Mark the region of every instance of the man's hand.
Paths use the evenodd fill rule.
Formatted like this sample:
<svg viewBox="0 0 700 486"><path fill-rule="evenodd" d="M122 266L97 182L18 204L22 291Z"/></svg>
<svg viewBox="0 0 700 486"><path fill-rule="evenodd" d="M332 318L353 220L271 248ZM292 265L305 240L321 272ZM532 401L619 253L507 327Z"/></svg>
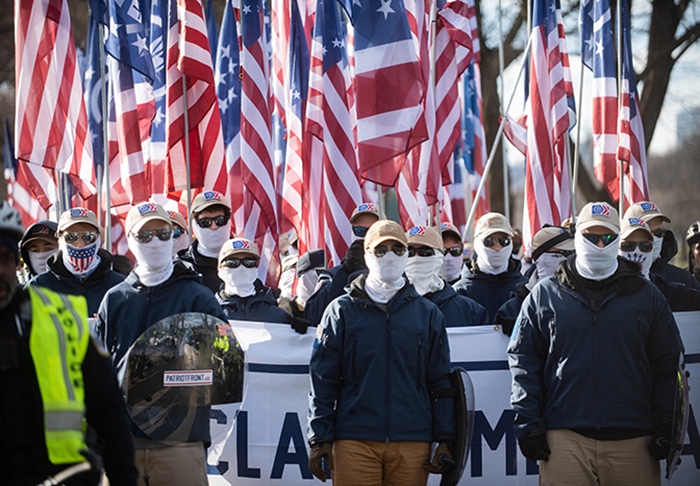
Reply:
<svg viewBox="0 0 700 486"><path fill-rule="evenodd" d="M526 458L534 461L541 460L547 461L551 453L546 437L546 433L540 432L531 435L519 441L519 445L522 453Z"/></svg>
<svg viewBox="0 0 700 486"><path fill-rule="evenodd" d="M452 448L450 442L440 442L434 452L431 462L426 465L426 469L431 473L439 474L444 472L455 465L456 463L453 458Z"/></svg>
<svg viewBox="0 0 700 486"><path fill-rule="evenodd" d="M313 444L310 451L308 464L309 468L314 476L323 482L327 480L328 476L323 466L323 459L325 458L329 470L333 470L332 447L329 442L322 442Z"/></svg>
<svg viewBox="0 0 700 486"><path fill-rule="evenodd" d="M655 427L652 437L647 446L650 454L655 460L661 460L667 458L670 452L672 441L672 423L668 423Z"/></svg>
<svg viewBox="0 0 700 486"><path fill-rule="evenodd" d="M341 269L349 275L360 270L366 269L366 265L364 259L364 240L356 240L350 245L344 258Z"/></svg>

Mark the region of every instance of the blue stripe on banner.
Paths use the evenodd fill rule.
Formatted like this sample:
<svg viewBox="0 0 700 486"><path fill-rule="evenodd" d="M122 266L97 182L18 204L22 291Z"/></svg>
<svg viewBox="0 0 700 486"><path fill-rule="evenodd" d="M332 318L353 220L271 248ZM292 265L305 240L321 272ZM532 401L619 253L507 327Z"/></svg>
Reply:
<svg viewBox="0 0 700 486"><path fill-rule="evenodd" d="M248 371L253 372L276 374L309 374L309 365L303 365L267 364L265 363L248 363ZM498 360L494 361L455 362L451 366L458 366L463 368L467 371L488 371L509 370L508 362L505 360ZM685 354L685 364L691 364L700 363L700 353Z"/></svg>

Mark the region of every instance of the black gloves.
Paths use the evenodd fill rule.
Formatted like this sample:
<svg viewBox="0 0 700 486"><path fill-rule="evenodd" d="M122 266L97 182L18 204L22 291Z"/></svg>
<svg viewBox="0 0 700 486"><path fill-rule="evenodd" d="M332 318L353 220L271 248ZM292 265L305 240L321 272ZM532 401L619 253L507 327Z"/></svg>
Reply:
<svg viewBox="0 0 700 486"><path fill-rule="evenodd" d="M456 463L453 458L451 443L447 442L440 442L434 452L431 462L424 467L431 473L439 474L444 472L455 465Z"/></svg>
<svg viewBox="0 0 700 486"><path fill-rule="evenodd" d="M300 276L311 270L321 269L325 269L325 251L322 249L316 249L314 250L310 250L299 257L296 266L297 276Z"/></svg>
<svg viewBox="0 0 700 486"><path fill-rule="evenodd" d="M651 456L656 460L661 460L667 458L670 452L672 441L672 424L671 422L658 426L653 430L652 438L648 444L647 448Z"/></svg>
<svg viewBox="0 0 700 486"><path fill-rule="evenodd" d="M291 316L290 324L294 331L300 334L306 334L308 327L311 323L310 321L304 318L295 316Z"/></svg>
<svg viewBox="0 0 700 486"><path fill-rule="evenodd" d="M534 461L541 460L548 461L551 451L548 445L545 432L538 432L519 440L519 446L522 453L526 458Z"/></svg>
<svg viewBox="0 0 700 486"><path fill-rule="evenodd" d="M310 470L315 477L324 482L329 478L324 468L323 462L324 457L329 470L333 470L332 447L329 442L322 442L313 444L310 451L308 465Z"/></svg>
<svg viewBox="0 0 700 486"><path fill-rule="evenodd" d="M345 272L349 275L357 271L366 269L364 258L364 240L356 240L349 247L342 263L341 270Z"/></svg>

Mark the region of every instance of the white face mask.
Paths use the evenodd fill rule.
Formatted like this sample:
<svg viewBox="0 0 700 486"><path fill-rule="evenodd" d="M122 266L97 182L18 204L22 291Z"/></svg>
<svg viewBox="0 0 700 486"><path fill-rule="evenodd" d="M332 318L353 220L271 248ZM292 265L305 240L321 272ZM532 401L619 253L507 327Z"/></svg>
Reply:
<svg viewBox="0 0 700 486"><path fill-rule="evenodd" d="M478 269L484 273L493 275L497 275L503 273L507 270L510 257L512 253L512 242L508 245L503 247L499 250L495 250L485 247L481 238L477 238L474 242L474 250L477 255L477 261Z"/></svg>
<svg viewBox="0 0 700 486"><path fill-rule="evenodd" d="M407 251L403 256L398 256L390 250L382 258L378 258L372 253L366 252L364 256L369 272L365 284L365 289L369 297L376 302L383 303L387 303L396 293L400 289L405 285L405 281L402 275L407 264L408 256Z"/></svg>
<svg viewBox="0 0 700 486"><path fill-rule="evenodd" d="M69 271L75 275L83 275L91 271L99 265L100 259L97 255L98 250L101 243L101 238L99 235L95 242L91 244L81 248L70 245L61 237L58 245L62 253L62 258L64 265Z"/></svg>
<svg viewBox="0 0 700 486"><path fill-rule="evenodd" d="M226 295L245 297L251 296L255 294L255 288L254 283L257 278L258 272L258 267L248 268L241 265L236 268L220 267L218 270L218 276L224 283L224 291Z"/></svg>
<svg viewBox="0 0 700 486"><path fill-rule="evenodd" d="M445 277L448 282L459 279L460 277L463 261L462 256L456 257L453 256L448 253L444 257L445 273Z"/></svg>
<svg viewBox="0 0 700 486"><path fill-rule="evenodd" d="M134 270L143 284L150 287L162 283L169 278L173 270L172 250L173 242L172 238L166 241L162 241L154 236L150 242L146 243L142 243L135 239L133 235L129 235L127 239L128 245L130 250L136 259L137 264Z"/></svg>
<svg viewBox="0 0 700 486"><path fill-rule="evenodd" d="M58 251L58 248L44 252L28 252L28 255L31 266L35 274L40 274L45 273L48 269L47 260L48 262L49 257Z"/></svg>
<svg viewBox="0 0 700 486"><path fill-rule="evenodd" d="M605 247L601 248L584 237L582 233L577 231L574 238L576 257L576 268L579 274L584 278L592 280L603 280L614 274L617 269L618 265L617 259L618 245L612 243Z"/></svg>
<svg viewBox="0 0 700 486"><path fill-rule="evenodd" d="M663 238L661 237L653 236L653 248L651 254L651 259L652 263L659 258L660 258L663 244Z"/></svg>
<svg viewBox="0 0 700 486"><path fill-rule="evenodd" d="M291 299L294 294L294 280L296 272L296 267L292 267L281 273L278 284L278 288L280 292L280 296L286 298Z"/></svg>
<svg viewBox="0 0 700 486"><path fill-rule="evenodd" d="M425 295L444 288L444 282L440 275L442 271L443 257L440 253L429 257L422 257L417 255L408 259L405 270L406 275L415 288L420 295Z"/></svg>
<svg viewBox="0 0 700 486"><path fill-rule="evenodd" d="M301 305L304 306L309 297L312 295L318 282L318 276L315 271L308 271L298 277L297 290L297 297Z"/></svg>
<svg viewBox="0 0 700 486"><path fill-rule="evenodd" d="M173 259L179 251L183 250L188 248L190 243L189 238L187 233L183 231L181 235L177 238L173 238L173 248L172 253Z"/></svg>
<svg viewBox="0 0 700 486"><path fill-rule="evenodd" d="M202 228L195 223L193 226L193 231L199 243L197 248L200 254L207 257L217 258L221 248L225 242L229 239L230 231L230 223L214 230L207 228Z"/></svg>
<svg viewBox="0 0 700 486"><path fill-rule="evenodd" d="M535 262L538 281L552 276L558 267L560 263L564 261L566 257L559 253L550 253L546 252L541 254Z"/></svg>
<svg viewBox="0 0 700 486"><path fill-rule="evenodd" d="M637 263L640 267L642 276L648 279L649 277L649 270L653 261L652 257L653 251L648 253L644 253L640 251L636 246L633 252L624 252L621 248L618 253L618 255L630 261Z"/></svg>

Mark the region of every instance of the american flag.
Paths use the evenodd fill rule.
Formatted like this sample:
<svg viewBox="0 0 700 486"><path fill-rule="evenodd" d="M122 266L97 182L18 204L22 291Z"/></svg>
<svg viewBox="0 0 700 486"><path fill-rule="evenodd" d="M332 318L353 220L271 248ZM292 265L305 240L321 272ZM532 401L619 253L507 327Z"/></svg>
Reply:
<svg viewBox="0 0 700 486"><path fill-rule="evenodd" d="M205 19L207 28L210 50L212 57L213 66L215 69L216 63L215 65L216 58L214 55L218 42L218 31L214 9L213 0L207 0L204 9Z"/></svg>
<svg viewBox="0 0 700 486"><path fill-rule="evenodd" d="M569 171L566 156L566 146L570 122L569 97L573 97L573 90L568 69L568 56L564 43L564 33L558 0L533 0L533 24L529 71L529 91L526 103L527 150L526 157L525 203L523 221L523 241L530 241L532 235L546 224L559 224L571 214L570 199Z"/></svg>
<svg viewBox="0 0 700 486"><path fill-rule="evenodd" d="M592 97L593 101L592 113L594 157L594 172L597 179L604 184L614 199L619 199L619 186L617 156L617 114L618 110L615 53L615 46L613 39L612 19L609 0L582 0L579 20L580 24L582 63L593 71Z"/></svg>
<svg viewBox="0 0 700 486"><path fill-rule="evenodd" d="M168 151L166 158L167 175L166 180L170 191L180 191L187 188L187 175L185 137L189 137L190 182L192 188L214 189L226 194L227 186L224 148L220 116L214 84L214 73L201 0L170 0L168 15L168 39L166 86L166 144ZM188 118L187 134L185 123L185 110ZM182 89L185 78L186 90Z"/></svg>
<svg viewBox="0 0 700 486"><path fill-rule="evenodd" d="M216 51L216 65L215 76L216 88L219 104L226 157L228 180L234 232L236 234L242 233L245 224L244 211L244 188L241 182L240 132L241 112L241 86L239 56L238 37L232 0L227 0L224 10L218 47Z"/></svg>
<svg viewBox="0 0 700 486"><path fill-rule="evenodd" d="M26 228L38 220L48 219L46 212L39 202L39 198L34 195L35 188L43 192L43 188L37 184L30 169L35 169L49 176L45 168L31 164L24 164L24 170L28 172L29 177L19 169L17 160L14 155L14 150L10 125L8 120L5 120L4 131L3 157L4 163L4 174L7 185L9 203L19 211L23 223ZM48 203L45 194L43 199Z"/></svg>
<svg viewBox="0 0 700 486"><path fill-rule="evenodd" d="M70 175L81 195L86 198L95 193L92 151L87 118L83 97L81 74L78 68L67 0L37 0L32 2L15 2L16 113L15 117L16 155L19 160L41 165ZM45 89L48 85L55 89Z"/></svg>
<svg viewBox="0 0 700 486"><path fill-rule="evenodd" d="M151 126L149 150L147 166L151 194L164 194L168 193L165 177L165 161L167 152L166 145L166 113L167 109L166 100L167 85L166 80L166 50L168 45L168 16L169 0L153 0L151 7L151 13L149 33L149 41L154 71L153 91L155 107L155 114Z"/></svg>
<svg viewBox="0 0 700 486"><path fill-rule="evenodd" d="M119 180L113 179L113 183L120 181L130 203L141 202L150 196L145 169L145 161L152 122L155 112L152 85L154 70L140 11L138 0L120 4L109 1L109 32L105 46L110 84L113 93L118 145L118 152L110 162L110 178L119 173Z"/></svg>
<svg viewBox="0 0 700 486"><path fill-rule="evenodd" d="M390 187L395 183L412 143L418 142L412 134L422 114L422 101L425 95L425 88L418 56L409 26L403 0L369 0L361 3L353 3L353 18L355 26L355 84L357 116L358 156L362 177Z"/></svg>
<svg viewBox="0 0 700 486"><path fill-rule="evenodd" d="M97 249L95 246L91 245L87 247L81 248L74 247L71 245L66 248L70 262L74 267L77 272L85 272L94 259Z"/></svg>
<svg viewBox="0 0 700 486"><path fill-rule="evenodd" d="M268 58L267 44L263 27L263 8L261 0L244 0L241 10L241 25L242 47L240 56L242 77L241 86L241 146L242 178L246 188L246 226L243 236L254 241L263 252L260 269L261 275L266 274L266 284L276 286L279 272L279 263L275 177L272 156L272 136L270 84L270 68Z"/></svg>
<svg viewBox="0 0 700 486"><path fill-rule="evenodd" d="M463 180L463 163L461 158L455 157L454 163L454 175L452 184L444 186L444 200L447 202L442 207L441 221L446 221L450 222L459 229L460 233L464 234L467 218L465 201L466 189Z"/></svg>
<svg viewBox="0 0 700 486"><path fill-rule="evenodd" d="M622 13L622 36L622 64L620 113L618 119L618 137L617 158L624 163L623 170L626 180L624 186L624 194L627 206L639 201L648 199L648 185L645 142L635 75L632 62L629 7L628 3L623 1L621 5Z"/></svg>
<svg viewBox="0 0 700 486"><path fill-rule="evenodd" d="M340 8L334 0L320 0L317 5L315 35L316 46L321 48L322 64L322 78L315 88L322 93L321 105L322 117L320 126L314 124L312 133L323 140L323 165L322 222L325 233L324 238L327 261L336 264L343 258L351 242L352 232L348 217L361 201L361 192L355 146L352 87L347 56L346 33L340 18Z"/></svg>
<svg viewBox="0 0 700 486"><path fill-rule="evenodd" d="M289 221L296 231L298 235L302 233L302 215L304 211L302 203L303 179L303 125L305 117L310 65L309 47L306 41L304 18L300 11L298 0L290 0L286 2L287 11L291 8L291 17L286 27L288 32L280 34L280 39L287 38L288 46L282 49L287 55L282 57L288 62L287 68L282 71L286 74L283 93L284 97L284 118L286 122L287 144L285 153L284 176L282 185L281 212L281 219ZM284 26L279 26L284 30Z"/></svg>

